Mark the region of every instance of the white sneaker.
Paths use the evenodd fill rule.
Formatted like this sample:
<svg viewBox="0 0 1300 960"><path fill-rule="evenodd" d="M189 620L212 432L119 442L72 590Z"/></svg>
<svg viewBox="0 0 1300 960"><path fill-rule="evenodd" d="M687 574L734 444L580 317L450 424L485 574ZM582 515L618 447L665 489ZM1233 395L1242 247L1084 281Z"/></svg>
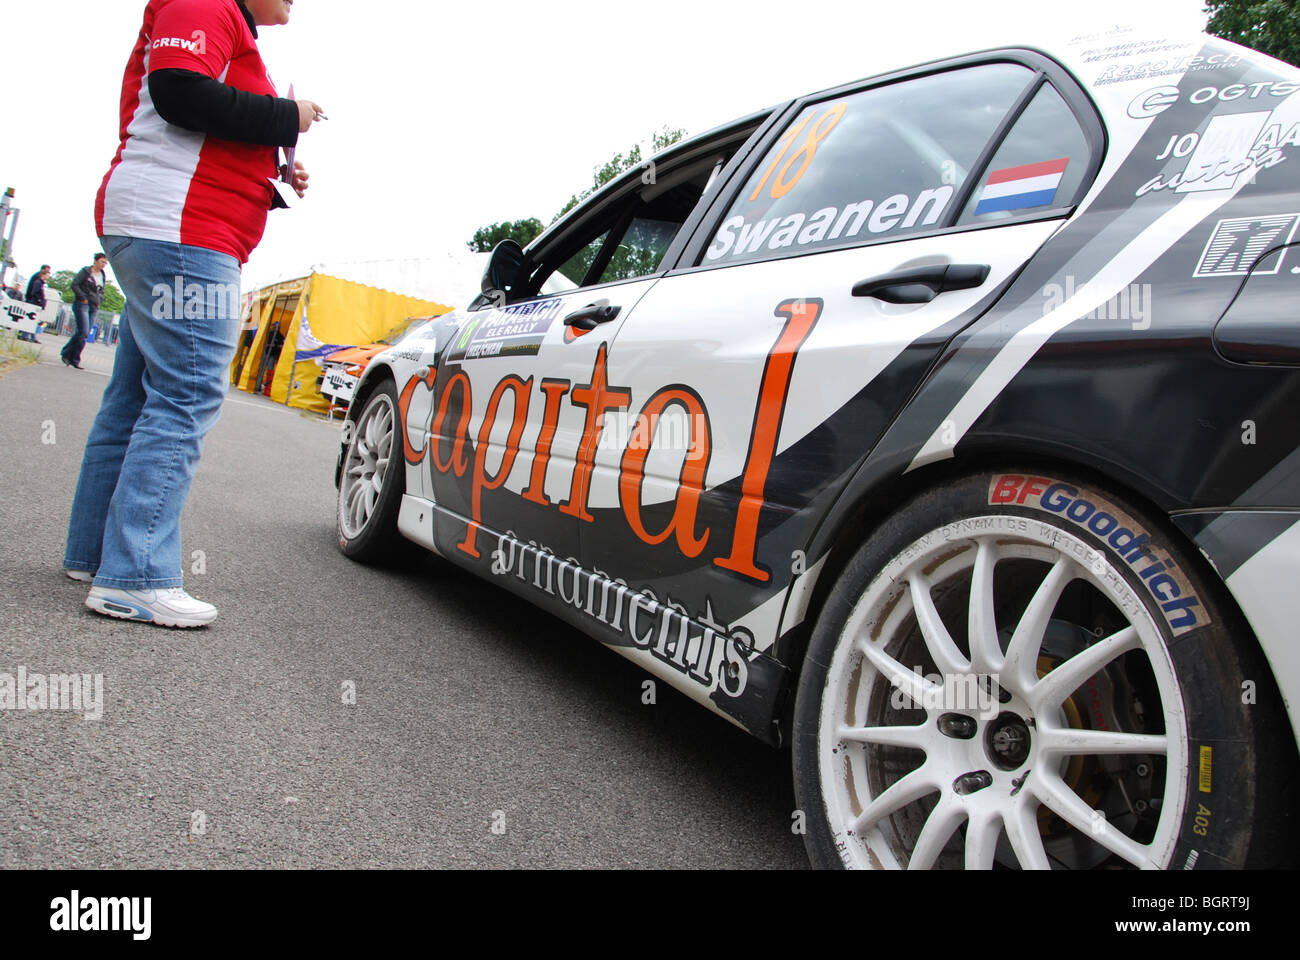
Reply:
<svg viewBox="0 0 1300 960"><path fill-rule="evenodd" d="M65 573L68 578L74 581L86 583L92 583L95 575L87 571L69 569L65 569Z"/></svg>
<svg viewBox="0 0 1300 960"><path fill-rule="evenodd" d="M85 602L85 606L95 612L120 619L147 622L169 627L190 628L210 624L219 615L216 607L193 598L181 588L141 590L129 590L107 587L93 586Z"/></svg>

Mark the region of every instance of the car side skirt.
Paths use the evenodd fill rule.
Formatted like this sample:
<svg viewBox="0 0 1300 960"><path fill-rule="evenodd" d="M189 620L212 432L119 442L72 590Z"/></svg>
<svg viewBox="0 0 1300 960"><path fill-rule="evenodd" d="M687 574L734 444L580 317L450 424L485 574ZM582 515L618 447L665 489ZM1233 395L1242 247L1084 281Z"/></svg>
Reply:
<svg viewBox="0 0 1300 960"><path fill-rule="evenodd" d="M398 519L398 531L402 536L437 555L442 556L434 540L434 527L433 522L435 505L429 500L404 494L400 505Z"/></svg>

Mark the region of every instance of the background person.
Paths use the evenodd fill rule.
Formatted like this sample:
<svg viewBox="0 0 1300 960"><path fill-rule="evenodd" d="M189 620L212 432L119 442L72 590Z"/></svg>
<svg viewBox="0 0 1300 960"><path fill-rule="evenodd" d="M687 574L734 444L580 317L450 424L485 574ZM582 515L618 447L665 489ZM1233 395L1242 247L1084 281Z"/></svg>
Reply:
<svg viewBox="0 0 1300 960"><path fill-rule="evenodd" d="M42 266L37 274L33 275L29 281L25 294L25 299L28 303L39 307L43 310L46 305L46 284L50 276L51 266L47 264ZM37 343L41 342L35 334L31 335L24 334L23 338ZM43 330L43 326L38 324L37 334Z"/></svg>
<svg viewBox="0 0 1300 960"><path fill-rule="evenodd" d="M82 369L80 362L82 353L101 304L104 286L104 268L109 260L104 253L97 253L94 258L92 264L81 269L74 278L71 285L75 298L73 309L76 325L71 337L61 350L61 358L65 364L78 370Z"/></svg>
<svg viewBox="0 0 1300 960"><path fill-rule="evenodd" d="M71 513L64 567L72 579L95 581L84 605L104 615L177 627L198 627L214 620L218 610L183 591L180 518L200 456L202 439L219 417L238 331L240 269L263 234L268 211L278 198L269 179L278 175L277 147L289 147L323 114L316 103L278 98L256 45L258 26L288 23L291 0L150 0L123 80L121 107L122 143L96 198L97 231L126 299L113 372L88 440ZM207 293L201 317L188 306L154 317L155 287L189 289L192 283ZM307 173L298 164L291 179L300 197L307 188Z"/></svg>

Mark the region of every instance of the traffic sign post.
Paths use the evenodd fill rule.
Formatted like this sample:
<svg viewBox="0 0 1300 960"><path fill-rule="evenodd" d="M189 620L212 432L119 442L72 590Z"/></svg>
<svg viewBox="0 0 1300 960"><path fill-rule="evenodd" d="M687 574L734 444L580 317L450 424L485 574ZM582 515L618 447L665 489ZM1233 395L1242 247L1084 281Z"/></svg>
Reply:
<svg viewBox="0 0 1300 960"><path fill-rule="evenodd" d="M2 287L9 267L13 265L12 258L13 241L20 211L13 207L13 203L15 192L13 188L9 187L0 198L0 238L3 238L3 244L0 248L0 287Z"/></svg>

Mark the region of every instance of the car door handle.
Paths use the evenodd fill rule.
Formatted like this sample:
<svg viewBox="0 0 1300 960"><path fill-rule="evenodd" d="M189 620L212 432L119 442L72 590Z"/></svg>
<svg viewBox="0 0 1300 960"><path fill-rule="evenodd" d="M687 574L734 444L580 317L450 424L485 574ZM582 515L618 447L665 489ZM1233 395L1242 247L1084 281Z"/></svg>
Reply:
<svg viewBox="0 0 1300 960"><path fill-rule="evenodd" d="M942 293L982 286L991 272L990 265L968 264L938 264L906 269L882 276L861 281L852 288L853 297L872 297L891 304L926 304Z"/></svg>
<svg viewBox="0 0 1300 960"><path fill-rule="evenodd" d="M564 317L564 324L585 331L593 330L597 325L611 321L617 317L621 310L620 306L611 305L608 300L602 300L586 306Z"/></svg>

